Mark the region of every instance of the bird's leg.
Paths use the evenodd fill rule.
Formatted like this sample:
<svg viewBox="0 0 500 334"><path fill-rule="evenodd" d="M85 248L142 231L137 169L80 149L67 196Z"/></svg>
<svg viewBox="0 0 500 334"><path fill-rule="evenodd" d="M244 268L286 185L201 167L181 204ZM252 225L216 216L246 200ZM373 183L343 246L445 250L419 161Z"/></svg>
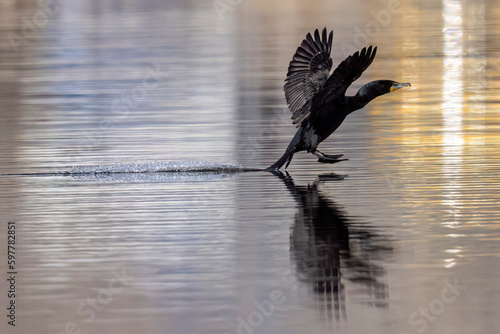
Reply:
<svg viewBox="0 0 500 334"><path fill-rule="evenodd" d="M349 159L340 159L343 155L344 154L336 155L327 155L317 150L316 149L313 153L319 158L318 161L318 162L327 163L334 163L347 160Z"/></svg>

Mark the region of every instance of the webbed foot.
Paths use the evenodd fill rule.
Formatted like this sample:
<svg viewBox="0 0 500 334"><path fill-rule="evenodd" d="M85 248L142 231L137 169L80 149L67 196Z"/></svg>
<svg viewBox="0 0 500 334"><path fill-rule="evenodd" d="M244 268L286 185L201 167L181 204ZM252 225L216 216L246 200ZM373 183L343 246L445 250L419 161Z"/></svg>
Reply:
<svg viewBox="0 0 500 334"><path fill-rule="evenodd" d="M331 163L331 164L339 162L349 160L347 159L340 159L343 155L344 154L334 155L328 155L324 154L317 150L313 153L319 158L318 161L318 162L325 163Z"/></svg>
<svg viewBox="0 0 500 334"><path fill-rule="evenodd" d="M342 155L344 154L333 155L329 155L323 154L323 157L327 159L338 159L344 156Z"/></svg>
<svg viewBox="0 0 500 334"><path fill-rule="evenodd" d="M350 160L348 159L344 159L332 158L328 158L324 157L326 158L320 158L319 157L318 162L325 163L329 163L331 164L343 161ZM340 156L342 156L341 154Z"/></svg>

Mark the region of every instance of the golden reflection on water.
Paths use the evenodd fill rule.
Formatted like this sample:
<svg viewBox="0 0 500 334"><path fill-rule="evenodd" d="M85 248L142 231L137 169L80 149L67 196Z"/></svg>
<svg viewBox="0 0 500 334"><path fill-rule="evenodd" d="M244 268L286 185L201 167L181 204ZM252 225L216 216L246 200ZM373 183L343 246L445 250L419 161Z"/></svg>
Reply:
<svg viewBox="0 0 500 334"><path fill-rule="evenodd" d="M387 48L393 47L397 61L388 53L392 61L376 59L387 63L373 65L388 69L396 64L391 73L395 80L411 82L412 88L390 97L398 101L388 107L380 98L371 106L370 113L377 116L372 124L374 133L373 156L379 156L380 148L388 144L389 150L394 150L394 160L386 162L381 161L377 169L395 166L394 174L390 174L391 189L406 196L415 196L409 205L425 208L418 213L438 218L436 212L445 212L437 221L445 230L436 231L436 237L449 239L437 251L443 254L443 265L447 268L453 267L469 248L460 246L465 235L462 231L473 228L482 218L493 222L498 213L492 207L499 199L498 194L490 191L499 181L496 176L499 169L498 155L500 139L500 122L498 85L499 69L498 52L487 37L494 29L487 26L488 20L499 16L499 10L491 8L489 1L464 2L456 0L442 0L442 10L438 11L427 8L416 1L405 1L403 15L395 17L394 28L401 32L392 43L388 41L382 50L387 53Z"/></svg>
<svg viewBox="0 0 500 334"><path fill-rule="evenodd" d="M462 114L463 109L463 26L461 0L443 0L443 7L443 79L443 101L442 106L443 128L442 132L443 140L443 162L442 173L446 181L443 185L443 204L448 206L452 214L452 221L443 222L443 225L452 228L459 227L459 221L456 216L458 211L457 207L462 205L461 201L463 148L464 143ZM453 267L457 262L446 259L444 265L447 269ZM447 253L456 254L461 251L448 249Z"/></svg>

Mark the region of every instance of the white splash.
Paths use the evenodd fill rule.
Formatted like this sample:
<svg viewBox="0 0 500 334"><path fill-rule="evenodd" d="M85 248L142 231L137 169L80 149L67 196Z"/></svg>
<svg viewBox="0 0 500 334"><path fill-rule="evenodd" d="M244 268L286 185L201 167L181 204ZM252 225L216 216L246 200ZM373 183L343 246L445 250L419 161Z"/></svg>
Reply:
<svg viewBox="0 0 500 334"><path fill-rule="evenodd" d="M196 172L219 173L235 173L256 170L256 168L248 168L240 165L215 163L204 161L136 161L131 163L121 163L105 165L85 166L77 166L64 174L95 174L118 173L147 173L170 172Z"/></svg>

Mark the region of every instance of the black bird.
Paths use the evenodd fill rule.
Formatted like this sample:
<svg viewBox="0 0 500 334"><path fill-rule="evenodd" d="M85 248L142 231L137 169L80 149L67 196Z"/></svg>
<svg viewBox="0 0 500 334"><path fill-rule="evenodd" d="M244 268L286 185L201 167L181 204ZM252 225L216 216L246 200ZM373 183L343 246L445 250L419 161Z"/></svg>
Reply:
<svg viewBox="0 0 500 334"><path fill-rule="evenodd" d="M285 95L289 108L292 113L292 120L299 128L282 157L267 169L272 170L280 169L284 164L286 169L293 158L294 153L305 150L314 154L319 158L318 162L334 163L348 159L339 159L344 155L326 155L317 150L317 146L337 129L348 115L354 111L362 108L376 97L404 87L411 87L410 83L400 83L390 80L379 80L368 83L361 87L355 96L345 96L346 90L371 64L377 51L377 47L366 47L350 56L340 63L329 77L332 66L331 51L333 39L333 30L327 35L327 29L323 28L321 36L317 28L314 33L314 39L309 32L298 48L289 65L284 87Z"/></svg>

